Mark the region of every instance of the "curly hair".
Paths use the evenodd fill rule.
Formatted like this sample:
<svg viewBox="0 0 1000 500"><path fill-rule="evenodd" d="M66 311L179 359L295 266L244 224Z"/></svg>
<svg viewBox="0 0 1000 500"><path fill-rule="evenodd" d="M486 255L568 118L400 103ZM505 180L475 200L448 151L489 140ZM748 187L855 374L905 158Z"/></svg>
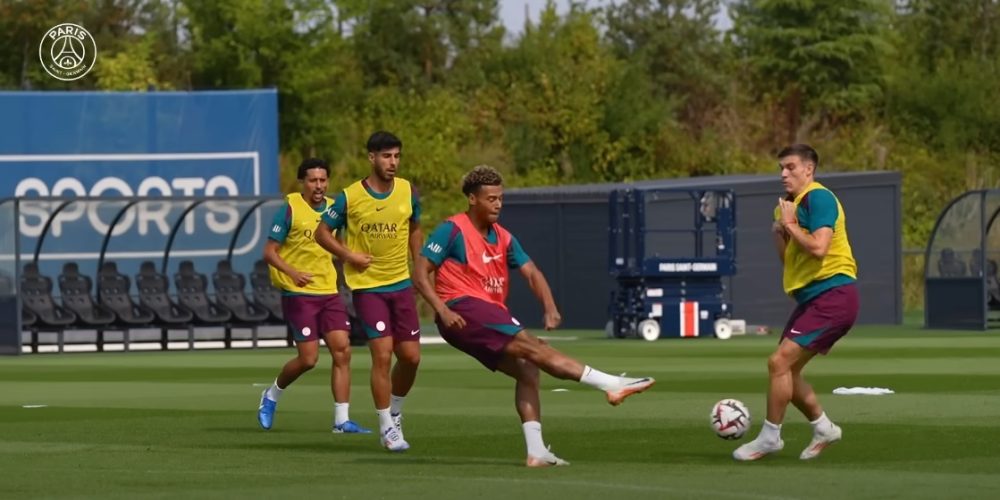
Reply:
<svg viewBox="0 0 1000 500"><path fill-rule="evenodd" d="M324 160L319 158L307 158L302 161L297 170L297 180L304 180L307 175L307 171L316 168L323 169L327 174L329 176L330 171L328 163Z"/></svg>
<svg viewBox="0 0 1000 500"><path fill-rule="evenodd" d="M501 174L493 167L486 165L478 165L471 170L463 177L462 184L462 192L467 196L478 191L480 187L485 185L492 186L499 186L503 184L503 180Z"/></svg>

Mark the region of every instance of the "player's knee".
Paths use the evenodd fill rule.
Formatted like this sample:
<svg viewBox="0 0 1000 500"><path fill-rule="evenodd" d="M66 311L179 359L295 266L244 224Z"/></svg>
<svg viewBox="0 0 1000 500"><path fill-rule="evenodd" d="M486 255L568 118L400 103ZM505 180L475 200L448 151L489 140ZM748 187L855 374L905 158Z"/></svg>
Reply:
<svg viewBox="0 0 1000 500"><path fill-rule="evenodd" d="M340 364L345 363L349 363L351 358L351 354L352 352L349 344L344 346L338 346L333 349L332 352L335 363Z"/></svg>
<svg viewBox="0 0 1000 500"><path fill-rule="evenodd" d="M372 361L373 367L378 367L379 369L383 369L387 367L391 364L392 355L392 351L384 351L386 352L372 350Z"/></svg>
<svg viewBox="0 0 1000 500"><path fill-rule="evenodd" d="M398 361L403 364L415 370L419 365L421 360L420 352L415 353L409 352L405 353L401 353L398 357Z"/></svg>
<svg viewBox="0 0 1000 500"><path fill-rule="evenodd" d="M768 359L768 367L769 373L774 374L784 373L790 370L790 363L782 354L777 352L770 355Z"/></svg>
<svg viewBox="0 0 1000 500"><path fill-rule="evenodd" d="M309 370L313 369L316 365L318 361L318 354L307 354L305 355L300 355L299 360L300 366L305 370Z"/></svg>

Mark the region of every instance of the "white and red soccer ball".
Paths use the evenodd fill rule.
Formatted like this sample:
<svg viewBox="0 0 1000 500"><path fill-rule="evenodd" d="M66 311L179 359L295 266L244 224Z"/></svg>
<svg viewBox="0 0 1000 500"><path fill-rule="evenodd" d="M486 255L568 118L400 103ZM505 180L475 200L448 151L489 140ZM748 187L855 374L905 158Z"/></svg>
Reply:
<svg viewBox="0 0 1000 500"><path fill-rule="evenodd" d="M724 439L734 440L742 437L749 428L751 423L750 413L746 406L740 401L735 399L723 399L715 404L711 410L710 419L710 423L717 436Z"/></svg>

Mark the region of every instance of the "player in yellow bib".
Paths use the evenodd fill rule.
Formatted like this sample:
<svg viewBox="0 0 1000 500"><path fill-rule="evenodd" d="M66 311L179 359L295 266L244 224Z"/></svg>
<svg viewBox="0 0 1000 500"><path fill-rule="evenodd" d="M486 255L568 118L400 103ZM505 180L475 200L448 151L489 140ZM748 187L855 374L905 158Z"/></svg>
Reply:
<svg viewBox="0 0 1000 500"><path fill-rule="evenodd" d="M813 439L800 455L803 460L815 458L829 445L841 439L842 430L828 418L811 386L802 375L803 369L816 354L826 354L838 340L848 333L858 316L859 300L856 284L857 266L848 240L845 213L839 201L832 192L814 180L815 171L819 163L818 153L808 145L796 144L783 149L778 156L786 196L780 199L774 213L773 233L778 254L784 265L783 279L784 291L798 303L786 326L778 347L768 360L770 382L767 400L767 415L760 434L757 438L734 451L734 458L741 461L754 460L782 449L784 445L779 434L789 401L808 418L813 428Z"/></svg>
<svg viewBox="0 0 1000 500"><path fill-rule="evenodd" d="M402 142L390 132L376 132L369 138L367 146L371 172L369 176L347 187L335 200L333 205L324 215L316 230L317 242L344 262L345 281L352 290L356 312L369 338L368 344L372 356L371 389L379 421L381 444L390 451L402 451L410 448L402 433L402 410L405 399L413 385L420 359L420 327L409 269L409 258L418 254L422 241L419 222L420 212L419 195L408 181L396 176L401 154ZM333 230L345 235L343 243L333 237ZM398 361L390 371L393 353Z"/></svg>
<svg viewBox="0 0 1000 500"><path fill-rule="evenodd" d="M345 306L337 292L337 273L330 253L316 243L313 234L318 221L332 201L326 196L329 168L324 160L314 158L303 161L298 168L298 178L302 185L301 191L287 195L287 204L276 212L264 250L264 257L270 268L271 282L282 291L282 310L293 332L298 355L286 363L272 385L263 392L258 410L258 423L266 430L271 428L277 403L284 390L301 375L315 366L318 360L318 340L322 335L333 358L331 390L335 399L333 433L371 433L349 419L350 373L351 348L349 342L350 323Z"/></svg>

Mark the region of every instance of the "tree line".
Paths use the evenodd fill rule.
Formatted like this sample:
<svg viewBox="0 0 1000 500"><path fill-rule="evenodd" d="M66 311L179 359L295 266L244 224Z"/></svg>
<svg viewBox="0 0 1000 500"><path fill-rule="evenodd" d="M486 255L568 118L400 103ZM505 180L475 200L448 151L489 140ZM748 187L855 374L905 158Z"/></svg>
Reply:
<svg viewBox="0 0 1000 500"><path fill-rule="evenodd" d="M500 20L498 0L39 0L0 2L0 89L198 90L275 87L279 96L282 177L285 188L294 189L294 166L306 155L329 158L343 184L367 171L363 140L375 129L391 130L405 141L401 174L414 180L422 191L428 224L461 207L456 187L461 174L474 164L487 163L502 169L510 185L542 185L777 171L773 154L788 142L812 142L823 156L822 171L894 169L903 172L904 247L925 246L935 218L948 200L967 189L997 186L1000 158L1000 0L624 0L600 7L577 1L561 16L551 3L517 33L508 33ZM97 66L89 76L68 84L48 77L37 62L37 45L43 32L57 22L79 22L95 36L100 52ZM714 20L726 8L733 25L723 32Z"/></svg>

